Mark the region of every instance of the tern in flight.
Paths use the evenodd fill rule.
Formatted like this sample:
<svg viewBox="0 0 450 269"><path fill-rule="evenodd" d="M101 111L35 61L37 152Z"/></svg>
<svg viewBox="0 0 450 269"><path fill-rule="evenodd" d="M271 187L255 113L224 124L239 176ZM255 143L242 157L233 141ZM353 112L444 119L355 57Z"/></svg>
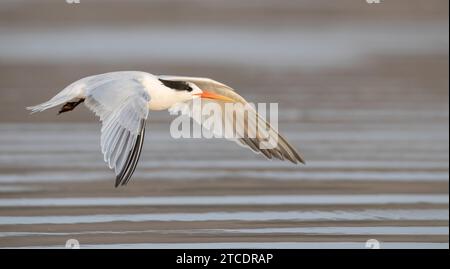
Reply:
<svg viewBox="0 0 450 269"><path fill-rule="evenodd" d="M101 134L101 149L106 163L115 171L116 177L115 186L126 185L130 179L137 165L142 149L145 133L145 124L150 110L170 110L180 103L188 104L199 98L203 101L214 102L223 108L225 104L230 103L248 105L247 101L231 88L221 83L208 78L171 76L157 76L149 73L136 71L120 71L90 76L79 80L71 84L47 102L26 108L34 113L61 105L60 113L71 111L82 102L99 117L102 123ZM254 137L245 136L234 139L237 143L249 148L256 153L260 153L269 159L276 158L282 160L288 160L295 164L304 162L296 150L254 110L250 111L255 114L259 121L246 120L244 130L245 132L256 124L262 124L270 130L266 132L266 128L255 128L256 132ZM271 148L260 147L260 143L266 136L272 136L277 144ZM236 122L236 116L233 112L228 116L225 109L221 117L223 122L227 121Z"/></svg>

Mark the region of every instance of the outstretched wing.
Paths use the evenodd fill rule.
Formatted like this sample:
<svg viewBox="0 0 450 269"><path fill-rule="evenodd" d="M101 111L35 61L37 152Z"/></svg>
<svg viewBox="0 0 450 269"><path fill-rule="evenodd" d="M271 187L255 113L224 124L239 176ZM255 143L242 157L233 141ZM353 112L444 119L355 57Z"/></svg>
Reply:
<svg viewBox="0 0 450 269"><path fill-rule="evenodd" d="M150 97L147 91L138 78L132 75L112 76L108 74L91 77L85 81L85 102L86 106L99 116L102 123L101 136L101 147L105 162L107 162L110 168L115 170L116 178L115 186L123 185L127 184L137 165L142 149L145 133L145 123L148 116L148 104Z"/></svg>
<svg viewBox="0 0 450 269"><path fill-rule="evenodd" d="M201 90L215 93L227 97L237 103L242 104L241 108L246 112L239 113L235 111L226 111L225 106L226 102L214 99L203 99L202 104L213 102L221 106L223 126L226 122L231 123L236 128L240 128L244 132L235 141L240 144L249 148L256 153L261 153L268 159L276 158L282 160L286 159L294 163L305 163L303 159L293 146L289 144L287 140L281 135L252 108L245 99L238 94L230 87L226 85L208 78L184 77L171 77L172 81L178 79L195 83ZM260 146L268 141L276 141L276 144L270 147ZM245 118L239 121L236 120L237 115L246 115ZM180 110L187 115L192 116L189 112L193 109L186 110ZM232 134L223 134L231 138ZM207 126L203 125L203 127L213 131ZM253 129L256 133L251 135ZM194 102L190 102L191 108ZM237 126L233 124L241 124ZM194 120L199 120L194 117Z"/></svg>

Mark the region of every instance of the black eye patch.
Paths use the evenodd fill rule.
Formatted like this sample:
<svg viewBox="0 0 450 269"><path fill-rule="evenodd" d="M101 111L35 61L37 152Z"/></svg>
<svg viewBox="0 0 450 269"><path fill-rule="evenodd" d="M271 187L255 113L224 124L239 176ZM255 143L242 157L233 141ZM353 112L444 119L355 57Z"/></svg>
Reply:
<svg viewBox="0 0 450 269"><path fill-rule="evenodd" d="M178 91L186 91L190 92L193 90L186 82L182 81L173 81L161 79L159 79L165 86L175 90Z"/></svg>

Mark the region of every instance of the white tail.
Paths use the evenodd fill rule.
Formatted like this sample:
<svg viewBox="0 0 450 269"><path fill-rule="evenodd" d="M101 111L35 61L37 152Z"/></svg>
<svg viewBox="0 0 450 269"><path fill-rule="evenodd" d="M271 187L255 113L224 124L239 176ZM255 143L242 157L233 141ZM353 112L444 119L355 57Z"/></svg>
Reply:
<svg viewBox="0 0 450 269"><path fill-rule="evenodd" d="M68 86L48 101L38 105L34 106L27 107L26 109L31 111L32 114L38 112L44 111L45 110L62 104L70 101L76 98L82 98L83 96L85 83L84 83L83 79L78 81L77 81Z"/></svg>

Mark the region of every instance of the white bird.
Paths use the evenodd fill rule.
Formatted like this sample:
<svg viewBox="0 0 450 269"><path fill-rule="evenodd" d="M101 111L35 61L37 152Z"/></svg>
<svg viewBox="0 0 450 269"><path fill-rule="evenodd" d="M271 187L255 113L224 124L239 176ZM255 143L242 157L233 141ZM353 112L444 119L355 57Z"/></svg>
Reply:
<svg viewBox="0 0 450 269"><path fill-rule="evenodd" d="M145 124L150 110L164 110L173 108L180 103L191 103L196 98L220 104L223 109L225 103L235 103L248 104L245 99L240 96L231 88L221 83L208 78L169 76L157 76L149 73L136 71L120 71L90 76L79 80L71 84L47 102L26 108L34 113L43 111L56 106L63 105L59 113L63 113L74 109L78 104L83 103L99 117L102 123L101 134L101 149L105 160L111 169L115 170L116 177L115 186L126 185L130 179L137 165L142 149L145 133ZM256 128L256 137L241 137L234 140L241 144L248 147L257 153L261 153L269 159L276 158L282 160L286 159L294 163L304 163L303 159L291 145L253 110L252 111L257 115L259 122L269 127L269 132L263 133L265 128ZM267 136L273 136L278 143L272 148L260 148L260 142ZM236 122L236 115L228 115L224 112L222 120ZM260 124L248 121L245 126L246 132L250 125Z"/></svg>

